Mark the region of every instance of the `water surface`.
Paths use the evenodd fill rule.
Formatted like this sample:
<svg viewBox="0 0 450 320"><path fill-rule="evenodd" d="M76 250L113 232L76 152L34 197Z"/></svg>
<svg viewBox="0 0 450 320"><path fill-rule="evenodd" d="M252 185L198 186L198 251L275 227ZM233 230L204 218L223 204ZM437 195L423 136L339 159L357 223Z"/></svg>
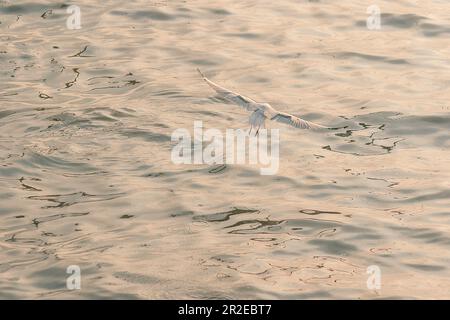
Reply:
<svg viewBox="0 0 450 320"><path fill-rule="evenodd" d="M381 11L381 30L367 30L367 3L350 1L162 1L78 1L71 3L40 1L0 1L0 298L28 298L237 299L372 298L450 298L450 151L450 82L449 3L445 1L377 1ZM192 129L194 121L202 120L205 128L247 128L247 112L218 100L194 71L198 67L217 83L260 101L267 101L277 108L336 129L323 134L295 130L277 123L270 126L281 129L280 169L275 176L261 176L255 165L174 165L171 160L171 133L178 128ZM66 290L67 266L80 265L82 275L81 290ZM66 27L66 8L73 3L81 8L81 29L71 30ZM381 290L367 289L367 266L378 265L383 273Z"/></svg>

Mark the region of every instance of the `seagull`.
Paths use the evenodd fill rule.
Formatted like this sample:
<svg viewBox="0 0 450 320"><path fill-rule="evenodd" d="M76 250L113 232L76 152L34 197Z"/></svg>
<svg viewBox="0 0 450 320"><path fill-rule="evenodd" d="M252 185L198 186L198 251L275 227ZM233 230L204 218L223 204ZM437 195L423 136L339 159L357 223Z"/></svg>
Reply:
<svg viewBox="0 0 450 320"><path fill-rule="evenodd" d="M243 108L248 111L252 112L249 118L249 122L251 126L249 133L250 134L253 127L257 128L255 135L258 135L260 128L264 128L266 119L273 120L290 125L297 128L304 129L328 129L326 127L313 123L287 113L275 110L269 103L259 103L249 98L220 86L210 80L197 68L197 70L205 82L213 89L217 92L220 97Z"/></svg>

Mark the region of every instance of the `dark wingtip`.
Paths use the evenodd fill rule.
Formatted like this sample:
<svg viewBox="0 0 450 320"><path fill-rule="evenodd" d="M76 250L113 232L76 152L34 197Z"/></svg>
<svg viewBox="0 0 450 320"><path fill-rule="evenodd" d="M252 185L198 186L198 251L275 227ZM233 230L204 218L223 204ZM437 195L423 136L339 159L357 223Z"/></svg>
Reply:
<svg viewBox="0 0 450 320"><path fill-rule="evenodd" d="M201 76L202 78L206 78L204 74L201 72L199 68L196 68L196 69Z"/></svg>

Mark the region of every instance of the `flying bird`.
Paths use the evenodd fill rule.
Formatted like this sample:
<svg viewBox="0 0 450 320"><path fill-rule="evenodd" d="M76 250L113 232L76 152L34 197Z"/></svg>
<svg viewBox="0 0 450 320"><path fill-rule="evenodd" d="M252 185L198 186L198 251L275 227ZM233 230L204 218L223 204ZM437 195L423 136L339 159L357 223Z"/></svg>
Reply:
<svg viewBox="0 0 450 320"><path fill-rule="evenodd" d="M287 124L300 129L328 129L326 127L313 123L287 113L275 110L270 104L257 102L249 98L220 86L210 80L197 68L198 71L205 82L218 93L218 96L241 107L248 111L252 112L249 118L249 122L251 126L249 134L253 128L256 128L256 135L258 135L260 128L264 128L266 119L272 120Z"/></svg>

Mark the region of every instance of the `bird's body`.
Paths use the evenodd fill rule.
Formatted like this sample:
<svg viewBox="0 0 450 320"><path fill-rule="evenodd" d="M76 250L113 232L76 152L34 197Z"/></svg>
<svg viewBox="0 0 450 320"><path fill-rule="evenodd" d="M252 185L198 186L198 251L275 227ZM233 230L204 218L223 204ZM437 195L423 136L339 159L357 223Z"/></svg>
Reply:
<svg viewBox="0 0 450 320"><path fill-rule="evenodd" d="M252 112L249 119L249 122L252 128L257 128L256 135L262 126L264 129L266 119L273 120L294 126L294 127L304 129L322 129L326 127L307 121L287 113L277 111L269 103L260 103L242 95L234 92L218 85L207 78L205 76L199 69L197 69L205 82L216 91L221 98L238 105L247 110Z"/></svg>

